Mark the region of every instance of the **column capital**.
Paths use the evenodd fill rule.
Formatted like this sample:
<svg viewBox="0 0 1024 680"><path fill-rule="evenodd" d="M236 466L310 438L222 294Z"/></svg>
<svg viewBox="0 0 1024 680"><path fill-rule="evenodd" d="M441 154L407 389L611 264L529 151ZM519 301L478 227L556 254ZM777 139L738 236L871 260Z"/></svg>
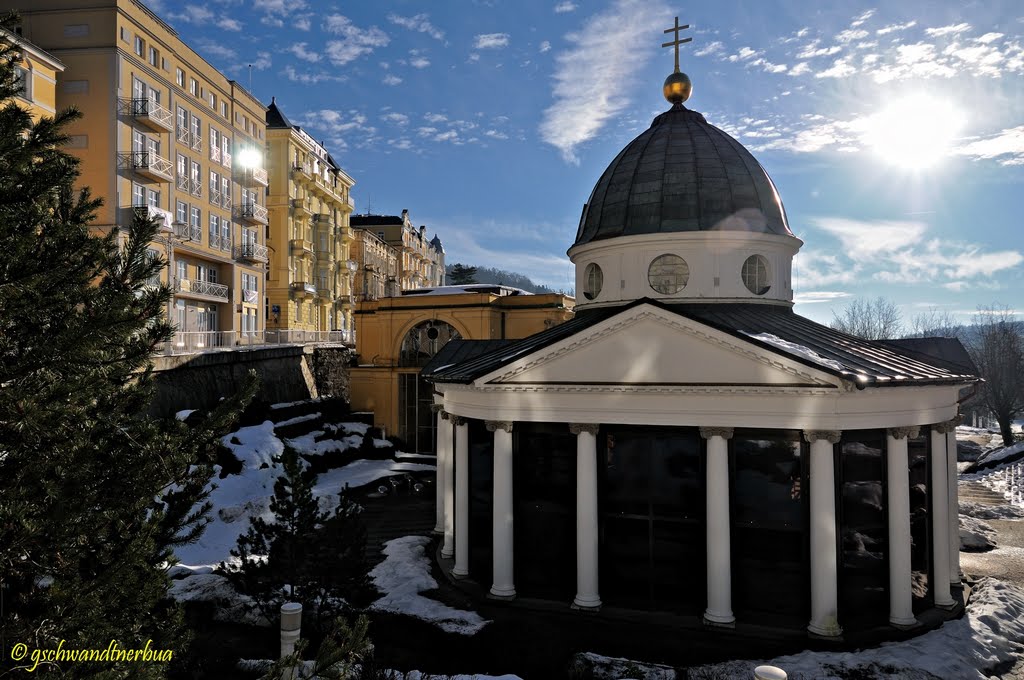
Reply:
<svg viewBox="0 0 1024 680"><path fill-rule="evenodd" d="M446 411L442 409L439 412L443 420L449 420L451 414Z"/></svg>
<svg viewBox="0 0 1024 680"><path fill-rule="evenodd" d="M825 440L832 444L835 444L839 442L841 438L841 431L833 430L805 430L803 433L804 440L812 444L816 441L821 440Z"/></svg>
<svg viewBox="0 0 1024 680"><path fill-rule="evenodd" d="M916 438L919 434L920 430L920 426L905 426L907 427L887 428L887 434L895 439Z"/></svg>
<svg viewBox="0 0 1024 680"><path fill-rule="evenodd" d="M600 425L598 424L576 423L569 423L568 426L571 434L578 435L585 432L595 436L597 435Z"/></svg>
<svg viewBox="0 0 1024 680"><path fill-rule="evenodd" d="M493 432L499 429L503 430L508 433L512 433L513 421L489 421L485 421L485 426L488 431Z"/></svg>
<svg viewBox="0 0 1024 680"><path fill-rule="evenodd" d="M721 437L724 439L731 439L734 432L734 428L724 427L700 427L699 429L701 437L705 439L709 439L715 436Z"/></svg>
<svg viewBox="0 0 1024 680"><path fill-rule="evenodd" d="M436 414L443 411L443 404L435 403L430 405L431 411Z"/></svg>
<svg viewBox="0 0 1024 680"><path fill-rule="evenodd" d="M955 432L956 427L961 423L962 417L958 415L951 419L952 420L945 421L931 425L932 430L943 434L951 432Z"/></svg>
<svg viewBox="0 0 1024 680"><path fill-rule="evenodd" d="M448 417L451 421L454 426L461 426L467 424L467 418L453 414L448 414Z"/></svg>

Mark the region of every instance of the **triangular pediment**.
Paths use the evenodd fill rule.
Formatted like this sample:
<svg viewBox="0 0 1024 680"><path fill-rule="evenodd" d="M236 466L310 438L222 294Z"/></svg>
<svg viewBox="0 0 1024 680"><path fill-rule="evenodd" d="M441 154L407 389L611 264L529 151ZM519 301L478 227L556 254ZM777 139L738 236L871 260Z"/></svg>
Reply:
<svg viewBox="0 0 1024 680"><path fill-rule="evenodd" d="M701 386L794 386L839 387L843 382L835 376L670 311L650 305L640 305L600 322L550 346L539 349L477 380L477 384L538 385L614 385L635 386L652 385Z"/></svg>

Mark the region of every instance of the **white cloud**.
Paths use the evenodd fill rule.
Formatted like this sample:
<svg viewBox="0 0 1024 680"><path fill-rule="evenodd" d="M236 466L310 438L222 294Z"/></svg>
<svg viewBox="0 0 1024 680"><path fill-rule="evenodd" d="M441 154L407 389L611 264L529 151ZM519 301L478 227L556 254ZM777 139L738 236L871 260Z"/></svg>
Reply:
<svg viewBox="0 0 1024 680"><path fill-rule="evenodd" d="M422 69L428 67L431 63L427 58L419 56L412 59L409 63L413 68Z"/></svg>
<svg viewBox="0 0 1024 680"><path fill-rule="evenodd" d="M861 221L843 218L825 217L812 220L816 226L838 238L842 245L843 251L853 259L870 260L880 255L908 247L921 241L923 235L927 228L924 223L912 221Z"/></svg>
<svg viewBox="0 0 1024 680"><path fill-rule="evenodd" d="M1013 128L1003 129L1000 133L983 138L973 140L955 149L954 153L979 159L999 159L1000 164L1009 165L1019 165L1024 164L1024 125Z"/></svg>
<svg viewBox="0 0 1024 680"><path fill-rule="evenodd" d="M868 31L861 29L849 29L841 32L835 36L836 40L841 43L847 44L855 40L859 40L865 38L869 35Z"/></svg>
<svg viewBox="0 0 1024 680"><path fill-rule="evenodd" d="M329 41L326 46L325 52L334 65L341 66L353 61L361 56L372 53L375 48L388 45L390 40L386 33L374 26L367 29L362 29L356 26L345 16L338 14L332 14L325 18L325 30L330 33L342 36L342 39Z"/></svg>
<svg viewBox="0 0 1024 680"><path fill-rule="evenodd" d="M428 112L424 115L424 119L429 123L435 124L445 122L448 120L447 116L440 114Z"/></svg>
<svg viewBox="0 0 1024 680"><path fill-rule="evenodd" d="M550 41L544 40L546 41L542 41L539 47L539 53L545 53L551 49L551 45Z"/></svg>
<svg viewBox="0 0 1024 680"><path fill-rule="evenodd" d="M402 78L399 77L392 74L388 74L383 78L382 83L386 85L393 86L397 86L403 82Z"/></svg>
<svg viewBox="0 0 1024 680"><path fill-rule="evenodd" d="M559 13L566 13L571 12L577 9L577 5L573 2L569 0L565 0L558 3L554 8L554 12Z"/></svg>
<svg viewBox="0 0 1024 680"><path fill-rule="evenodd" d="M508 139L507 135L497 130L489 129L484 132L485 136L496 139L503 140Z"/></svg>
<svg viewBox="0 0 1024 680"><path fill-rule="evenodd" d="M493 49L505 47L509 44L510 36L508 33L492 33L490 34L478 34L475 38L474 49Z"/></svg>
<svg viewBox="0 0 1024 680"><path fill-rule="evenodd" d="M650 34L660 34L662 21L668 10L661 0L616 0L611 7L588 18L579 30L567 35L571 47L555 56L553 104L545 110L539 129L542 140L559 149L564 159L571 162L576 162L575 150L581 144L593 138L609 120L624 110L630 101L622 94L630 89L630 81L640 70L651 54Z"/></svg>
<svg viewBox="0 0 1024 680"><path fill-rule="evenodd" d="M815 78L842 78L856 73L856 68L849 63L849 57L843 57L834 61L833 65L829 68L815 74Z"/></svg>
<svg viewBox="0 0 1024 680"><path fill-rule="evenodd" d="M433 25L429 20L429 15L424 13L406 17L391 13L386 17L390 22L413 31L424 33L437 40L444 40L445 33Z"/></svg>
<svg viewBox="0 0 1024 680"><path fill-rule="evenodd" d="M816 39L803 47L800 52L795 55L795 59L809 59L821 56L829 56L839 52L842 48L837 46L819 47L821 41Z"/></svg>
<svg viewBox="0 0 1024 680"><path fill-rule="evenodd" d="M695 56L699 57L713 55L720 53L724 50L724 44L719 41L713 41L695 52Z"/></svg>
<svg viewBox="0 0 1024 680"><path fill-rule="evenodd" d="M214 18L214 13L204 5L185 5L181 13L169 13L168 17L173 20L185 23L201 24L209 22Z"/></svg>
<svg viewBox="0 0 1024 680"><path fill-rule="evenodd" d="M925 32L928 36L939 37L964 32L971 29L971 25L966 23L959 23L961 24L949 25L943 27L931 28L926 29Z"/></svg>
<svg viewBox="0 0 1024 680"><path fill-rule="evenodd" d="M439 133L438 128L430 126L425 126L417 128L417 132L420 136L425 137L430 137Z"/></svg>
<svg viewBox="0 0 1024 680"><path fill-rule="evenodd" d="M302 60L314 63L320 61L321 57L319 53L311 51L306 49L307 43L303 42L291 45L287 50Z"/></svg>
<svg viewBox="0 0 1024 680"><path fill-rule="evenodd" d="M802 62L797 64L789 70L788 75L793 76L797 76L802 75L811 71L811 70L807 62Z"/></svg>
<svg viewBox="0 0 1024 680"><path fill-rule="evenodd" d="M308 31L312 29L312 19L310 15L301 15L303 16L298 16L293 19L293 25L297 30Z"/></svg>
<svg viewBox="0 0 1024 680"><path fill-rule="evenodd" d="M343 76L336 76L323 72L312 72L299 70L290 65L286 65L282 70L282 74L291 81L306 84L316 84L321 82L340 81L346 80Z"/></svg>
<svg viewBox="0 0 1024 680"><path fill-rule="evenodd" d="M876 35L886 35L895 32L906 30L917 25L916 21L913 20L902 24L894 24L888 25L876 31Z"/></svg>
<svg viewBox="0 0 1024 680"><path fill-rule="evenodd" d="M436 135L433 138L434 141L449 141L453 142L458 140L458 133L452 129L447 131Z"/></svg>
<svg viewBox="0 0 1024 680"><path fill-rule="evenodd" d="M243 25L237 20L233 18L225 16L222 16L216 23L217 27L226 31L238 32L243 30Z"/></svg>
<svg viewBox="0 0 1024 680"><path fill-rule="evenodd" d="M404 126L408 124L409 118L407 115L396 112L390 112L383 115L382 119L400 126Z"/></svg>
<svg viewBox="0 0 1024 680"><path fill-rule="evenodd" d="M813 304L825 302L832 302L842 299L852 297L852 293L840 291L809 291L805 292L798 292L794 294L794 302L797 304Z"/></svg>
<svg viewBox="0 0 1024 680"><path fill-rule="evenodd" d="M272 59L270 53L265 51L257 52L257 58L251 64L256 70L261 71L268 69L272 66Z"/></svg>
<svg viewBox="0 0 1024 680"><path fill-rule="evenodd" d="M978 42L984 44L989 44L994 41L1004 37L1004 34L995 32L989 32L975 39L977 43Z"/></svg>
<svg viewBox="0 0 1024 680"><path fill-rule="evenodd" d="M743 61L751 59L762 53L747 46L745 46L740 49L738 53L729 56L728 59L730 62Z"/></svg>
<svg viewBox="0 0 1024 680"><path fill-rule="evenodd" d="M206 39L197 41L197 44L200 48L198 51L204 55L210 55L227 60L233 60L237 59L237 53L232 49L226 46L221 43Z"/></svg>
<svg viewBox="0 0 1024 680"><path fill-rule="evenodd" d="M876 10L875 9L871 9L866 11L856 18L851 22L851 27L858 27L864 23L875 14Z"/></svg>

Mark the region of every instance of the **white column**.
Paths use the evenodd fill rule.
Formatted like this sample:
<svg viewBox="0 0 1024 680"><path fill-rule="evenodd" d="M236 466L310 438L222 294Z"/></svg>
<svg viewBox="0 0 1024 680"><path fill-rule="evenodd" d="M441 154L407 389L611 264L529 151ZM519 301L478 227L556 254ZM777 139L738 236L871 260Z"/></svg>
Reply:
<svg viewBox="0 0 1024 680"><path fill-rule="evenodd" d="M837 540L837 526L834 461L834 444L839 442L841 433L837 431L806 431L803 436L810 444L810 466L809 485L810 503L811 583L811 619L808 626L809 631L817 636L838 637L843 633L838 621Z"/></svg>
<svg viewBox="0 0 1024 680"><path fill-rule="evenodd" d="M439 443L443 441L445 455L444 460L443 483L443 507L444 519L443 530L444 534L441 552L442 559L450 559L454 557L455 542L454 485L454 424L451 416L446 412L442 411L443 423L443 430L439 431Z"/></svg>
<svg viewBox="0 0 1024 680"><path fill-rule="evenodd" d="M577 436L577 514L577 592L572 607L579 609L597 609L601 606L598 581L598 510L597 487L597 459L596 436L599 428L598 424L569 424L570 431Z"/></svg>
<svg viewBox="0 0 1024 680"><path fill-rule="evenodd" d="M708 605L703 617L706 624L731 627L736 623L731 607L731 564L729 476L727 440L733 436L732 428L700 427L700 435L707 440L706 485L707 594Z"/></svg>
<svg viewBox="0 0 1024 680"><path fill-rule="evenodd" d="M432 533L442 535L444 531L444 501L445 489L444 485L445 479L444 461L446 454L446 445L444 433L446 423L444 418L443 405L434 403L431 408L436 418L436 437L435 441L436 461L435 486L435 526Z"/></svg>
<svg viewBox="0 0 1024 680"><path fill-rule="evenodd" d="M889 428L887 435L888 538L889 559L890 623L898 627L911 627L918 624L912 612L912 583L908 451L907 438L917 436L917 427Z"/></svg>
<svg viewBox="0 0 1024 680"><path fill-rule="evenodd" d="M930 485L932 501L932 521L933 571L929 583L932 590L935 606L948 609L953 608L954 602L951 596L949 573L950 562L949 555L948 526L952 515L949 511L948 480L945 424L932 425L930 433L931 455L931 472Z"/></svg>
<svg viewBox="0 0 1024 680"><path fill-rule="evenodd" d="M493 546L492 558L493 580L489 595L498 599L511 599L515 597L513 560L514 552L513 499L513 461L512 422L486 421L486 428L494 433L493 452Z"/></svg>
<svg viewBox="0 0 1024 680"><path fill-rule="evenodd" d="M958 484L956 426L961 422L959 416L948 422L948 429L946 433L947 447L947 464L948 504L950 519L948 527L949 533L949 557L950 561L949 574L950 583L957 586L961 586L959 523Z"/></svg>
<svg viewBox="0 0 1024 680"><path fill-rule="evenodd" d="M468 451L468 425L465 418L455 416L451 416L455 432L455 564L451 572L453 576L461 578L469 575L469 486Z"/></svg>

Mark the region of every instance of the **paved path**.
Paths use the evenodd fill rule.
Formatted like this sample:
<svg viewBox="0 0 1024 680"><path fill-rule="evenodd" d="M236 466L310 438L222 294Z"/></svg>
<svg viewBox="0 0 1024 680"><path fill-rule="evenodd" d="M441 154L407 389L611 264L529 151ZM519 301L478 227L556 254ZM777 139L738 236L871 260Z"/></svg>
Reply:
<svg viewBox="0 0 1024 680"><path fill-rule="evenodd" d="M961 568L966 575L974 578L990 576L1024 587L1024 520L985 520L997 533L996 542L998 547L994 550L983 553L960 552ZM994 492L978 482L960 483L960 499L987 505L1002 505L1006 503L1003 496ZM1007 673L1000 677L1005 680L1024 680L1024 658Z"/></svg>

